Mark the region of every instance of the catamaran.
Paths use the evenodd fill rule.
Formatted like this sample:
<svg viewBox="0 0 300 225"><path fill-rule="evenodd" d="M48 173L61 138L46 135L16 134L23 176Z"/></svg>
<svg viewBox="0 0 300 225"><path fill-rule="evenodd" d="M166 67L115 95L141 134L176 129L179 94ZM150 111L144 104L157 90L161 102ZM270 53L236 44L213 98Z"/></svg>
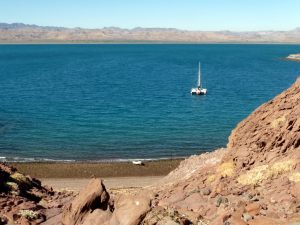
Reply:
<svg viewBox="0 0 300 225"><path fill-rule="evenodd" d="M191 90L191 94L194 95L205 95L207 91L207 89L203 88L202 89L201 80L201 65L199 61L198 77L197 87L196 88L192 88Z"/></svg>

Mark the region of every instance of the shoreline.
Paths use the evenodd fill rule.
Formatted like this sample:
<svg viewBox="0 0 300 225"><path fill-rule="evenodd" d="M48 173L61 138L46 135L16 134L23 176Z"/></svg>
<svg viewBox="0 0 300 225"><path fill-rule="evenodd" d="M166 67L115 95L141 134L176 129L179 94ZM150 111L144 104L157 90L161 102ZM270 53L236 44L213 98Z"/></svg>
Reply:
<svg viewBox="0 0 300 225"><path fill-rule="evenodd" d="M90 164L97 163L129 163L133 161L142 161L146 163L147 162L175 160L181 160L190 157L190 155L186 155L188 156L175 156L169 157L149 158L117 158L97 159L85 159L81 160L73 159L59 159L41 158L21 157L0 156L0 162L12 164L13 163L19 164L20 163L92 163ZM200 154L205 153L211 151L205 151L200 153Z"/></svg>
<svg viewBox="0 0 300 225"><path fill-rule="evenodd" d="M174 170L184 158L178 159L159 160L151 161L144 161L145 165L135 165L130 162L5 162L8 164L13 166L17 168L20 173L28 174L33 177L41 178L87 178L98 177L102 178L115 177L135 177L158 176L163 176L167 175L170 171Z"/></svg>
<svg viewBox="0 0 300 225"><path fill-rule="evenodd" d="M108 190L112 191L133 190L153 185L160 181L164 176L148 176L138 177L132 176L134 177L114 177L106 178L102 179L105 186ZM44 185L51 186L54 190L59 191L64 191L64 190L77 192L83 189L87 185L91 178L41 178L42 184Z"/></svg>

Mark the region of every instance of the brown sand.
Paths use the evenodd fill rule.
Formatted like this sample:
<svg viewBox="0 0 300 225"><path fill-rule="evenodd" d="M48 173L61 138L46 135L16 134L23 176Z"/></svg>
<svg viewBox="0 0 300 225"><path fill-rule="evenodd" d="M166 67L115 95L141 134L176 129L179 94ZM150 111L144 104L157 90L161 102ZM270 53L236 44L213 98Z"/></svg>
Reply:
<svg viewBox="0 0 300 225"><path fill-rule="evenodd" d="M144 187L148 186L153 185L163 178L161 177L163 176L147 176L143 177L119 177L107 178L103 179L104 183L106 187L107 188L111 190L118 189L127 189ZM47 185L53 187L54 189L59 191L64 190L78 191L85 187L89 181L91 179L87 178L42 178L41 180L43 185Z"/></svg>
<svg viewBox="0 0 300 225"><path fill-rule="evenodd" d="M102 178L113 177L132 177L155 176L162 176L166 175L171 171L177 167L182 159L175 159L173 160L166 160L152 161L146 162L144 166L134 165L130 162L106 163L88 163L84 162L68 163L42 163L38 162L32 163L12 163L20 172L25 174L29 174L33 177L42 178L85 178L98 177Z"/></svg>

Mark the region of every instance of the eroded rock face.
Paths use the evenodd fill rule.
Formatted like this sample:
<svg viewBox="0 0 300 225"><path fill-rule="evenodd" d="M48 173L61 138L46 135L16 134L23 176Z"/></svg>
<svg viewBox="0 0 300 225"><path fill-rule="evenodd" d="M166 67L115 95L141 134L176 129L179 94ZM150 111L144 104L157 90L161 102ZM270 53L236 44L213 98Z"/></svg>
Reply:
<svg viewBox="0 0 300 225"><path fill-rule="evenodd" d="M101 179L92 179L88 184L79 194L64 210L63 214L62 223L66 225L70 225L83 224L85 217L89 216L89 221L93 221L94 216L90 215L93 211L97 209L103 211L97 211L93 213L99 215L100 215L100 212L108 210L109 208L108 202L109 200L109 195L104 186ZM103 213L103 217L107 218L106 217L104 212Z"/></svg>
<svg viewBox="0 0 300 225"><path fill-rule="evenodd" d="M223 160L223 161L234 160L237 168L235 169L248 169L253 167L258 164L267 164L288 158L294 159L294 160L299 162L300 154L300 88L300 77L293 86L270 101L264 104L257 109L247 118L240 123L238 125L232 132L231 136L229 138L228 148L229 150Z"/></svg>

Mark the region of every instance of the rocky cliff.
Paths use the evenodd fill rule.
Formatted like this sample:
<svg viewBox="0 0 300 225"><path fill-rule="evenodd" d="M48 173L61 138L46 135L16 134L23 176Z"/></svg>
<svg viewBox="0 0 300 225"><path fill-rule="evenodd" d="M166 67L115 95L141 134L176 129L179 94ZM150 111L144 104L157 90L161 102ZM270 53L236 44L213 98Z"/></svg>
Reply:
<svg viewBox="0 0 300 225"><path fill-rule="evenodd" d="M160 191L157 200L159 205L174 207L185 214L191 214L194 221L201 218L206 223L223 224L219 221L230 224L285 224L289 221L299 220L300 192L300 98L300 78L290 88L273 99L261 106L235 128L229 138L229 143L221 161L214 164L208 164L195 172L193 176L177 183L172 186Z"/></svg>

